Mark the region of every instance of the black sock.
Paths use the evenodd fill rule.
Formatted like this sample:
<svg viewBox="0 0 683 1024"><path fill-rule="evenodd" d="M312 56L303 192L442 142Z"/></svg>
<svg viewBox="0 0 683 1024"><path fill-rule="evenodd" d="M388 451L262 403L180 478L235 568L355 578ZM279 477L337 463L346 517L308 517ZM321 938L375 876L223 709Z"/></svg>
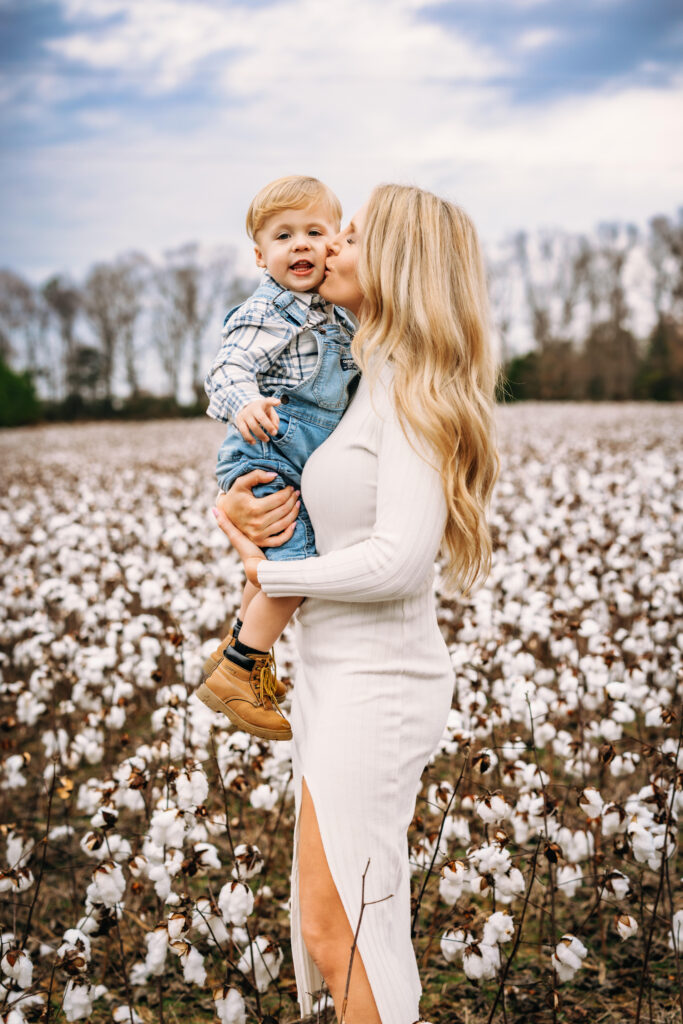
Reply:
<svg viewBox="0 0 683 1024"><path fill-rule="evenodd" d="M237 616L232 630L233 638L236 640L243 625L243 621Z"/></svg>
<svg viewBox="0 0 683 1024"><path fill-rule="evenodd" d="M268 652L251 647L243 643L239 639L235 639L234 648L237 653L245 657L253 658L254 656L266 654Z"/></svg>

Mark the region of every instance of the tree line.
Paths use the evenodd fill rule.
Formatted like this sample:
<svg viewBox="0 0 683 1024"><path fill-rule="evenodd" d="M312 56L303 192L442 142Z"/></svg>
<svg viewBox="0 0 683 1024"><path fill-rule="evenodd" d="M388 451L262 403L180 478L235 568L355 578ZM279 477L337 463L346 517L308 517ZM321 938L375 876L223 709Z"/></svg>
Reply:
<svg viewBox="0 0 683 1024"><path fill-rule="evenodd" d="M0 270L0 426L49 418L197 414L205 409L203 377L218 344L223 313L250 293L255 282L237 273L234 250L226 249L205 253L197 243L188 243L153 261L139 251L94 264L80 282L61 272L36 285L12 270ZM621 223L603 224L590 235L554 230L514 233L486 253L492 318L501 358L499 399L630 399L683 400L683 208L676 217L654 216L644 231Z"/></svg>

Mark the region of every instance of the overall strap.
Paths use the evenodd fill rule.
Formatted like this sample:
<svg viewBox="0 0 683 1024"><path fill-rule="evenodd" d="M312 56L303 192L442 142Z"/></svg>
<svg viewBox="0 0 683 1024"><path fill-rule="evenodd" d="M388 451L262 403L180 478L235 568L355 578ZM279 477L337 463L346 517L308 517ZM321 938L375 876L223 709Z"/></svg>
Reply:
<svg viewBox="0 0 683 1024"><path fill-rule="evenodd" d="M358 327L357 321L342 307L335 305L334 310L335 319L342 324L351 335L354 335Z"/></svg>

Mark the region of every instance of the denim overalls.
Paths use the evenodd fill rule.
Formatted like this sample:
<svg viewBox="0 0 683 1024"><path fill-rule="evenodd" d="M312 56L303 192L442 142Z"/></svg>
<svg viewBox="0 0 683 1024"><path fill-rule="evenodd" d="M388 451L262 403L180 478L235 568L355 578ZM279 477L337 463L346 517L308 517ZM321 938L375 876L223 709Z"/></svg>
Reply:
<svg viewBox="0 0 683 1024"><path fill-rule="evenodd" d="M256 440L253 445L245 441L234 424L229 424L227 435L219 451L216 473L219 486L226 492L236 478L257 468L277 474L273 481L255 486L252 493L259 497L290 485L299 490L303 465L313 452L329 435L341 419L357 383L359 371L350 353L350 345L354 331L353 322L341 308L335 306L335 314L340 323L324 323L307 329L314 335L318 350L318 359L313 373L294 387L281 386L267 389L270 396L280 398L281 404L276 409L279 420L278 432L267 442ZM273 560L294 560L314 556L316 552L314 533L310 519L302 501L292 537L281 547L263 549L267 558ZM306 322L306 313L288 290L283 290L271 300L282 317L298 328ZM226 321L234 312L239 306L229 312Z"/></svg>

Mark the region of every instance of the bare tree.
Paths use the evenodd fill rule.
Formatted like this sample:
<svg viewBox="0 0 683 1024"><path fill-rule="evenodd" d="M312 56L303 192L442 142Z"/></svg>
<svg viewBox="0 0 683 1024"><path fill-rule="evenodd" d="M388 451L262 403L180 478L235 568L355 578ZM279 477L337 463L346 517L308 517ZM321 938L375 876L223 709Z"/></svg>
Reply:
<svg viewBox="0 0 683 1024"><path fill-rule="evenodd" d="M658 320L666 313L680 316L683 312L683 209L680 209L678 223L665 216L654 217L650 222L650 232L648 240L648 254L653 270L653 302Z"/></svg>
<svg viewBox="0 0 683 1024"><path fill-rule="evenodd" d="M21 276L9 270L0 270L0 353L6 361L12 356L18 356L23 366L35 376L46 370L45 359L45 344L48 313L45 303L39 291Z"/></svg>
<svg viewBox="0 0 683 1024"><path fill-rule="evenodd" d="M112 263L99 263L92 268L86 280L83 290L83 310L99 343L101 354L101 376L105 397L110 400L112 395L115 360L119 350L123 349L127 381L132 394L138 392L138 382L134 343L135 325L141 309L144 272L148 262L142 255L133 253Z"/></svg>
<svg viewBox="0 0 683 1024"><path fill-rule="evenodd" d="M64 372L64 377L67 387L75 367L77 356L77 349L74 334L75 321L81 306L81 293L64 275L56 275L48 280L41 290L52 316L56 321L62 345L62 364Z"/></svg>
<svg viewBox="0 0 683 1024"><path fill-rule="evenodd" d="M197 401L203 394L204 361L203 342L206 331L220 301L225 304L234 284L233 266L234 258L232 251L224 250L205 263L200 262L199 248L196 243L190 243L166 254L166 263L157 274L156 280L158 300L154 321L154 337L161 361L175 397L178 396L181 364L186 348L190 347L190 375L192 388Z"/></svg>

